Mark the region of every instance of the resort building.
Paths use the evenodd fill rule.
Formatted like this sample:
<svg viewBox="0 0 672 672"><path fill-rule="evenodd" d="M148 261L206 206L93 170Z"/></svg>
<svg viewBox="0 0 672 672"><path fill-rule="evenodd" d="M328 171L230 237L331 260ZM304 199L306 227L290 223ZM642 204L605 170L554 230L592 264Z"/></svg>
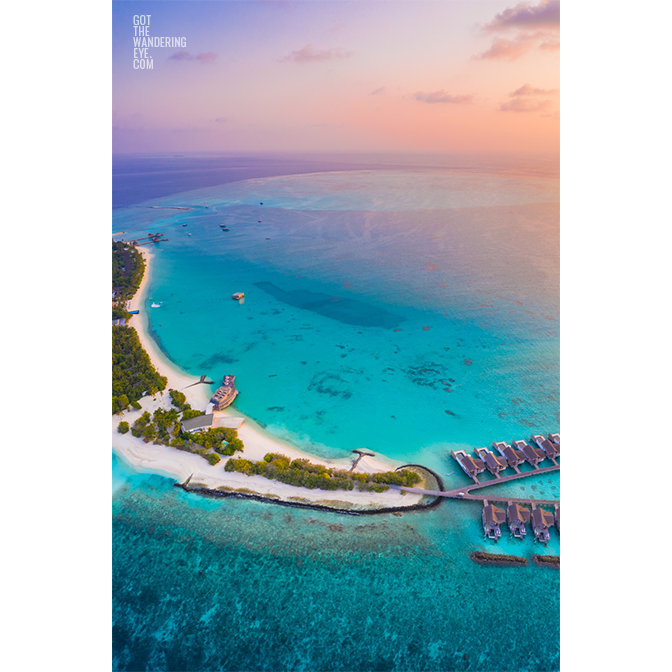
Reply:
<svg viewBox="0 0 672 672"><path fill-rule="evenodd" d="M550 538L549 529L554 523L554 518L553 514L540 508L534 508L532 515L532 527L535 537L535 541L543 542L546 546Z"/></svg>
<svg viewBox="0 0 672 672"><path fill-rule="evenodd" d="M235 386L235 376L231 375L226 375L223 379L223 384L214 394L210 401L213 405L214 410L220 411L229 406L237 396L238 392Z"/></svg>
<svg viewBox="0 0 672 672"><path fill-rule="evenodd" d="M560 435L557 433L554 434L550 434L549 433L548 438L553 444L557 445L559 452L560 442Z"/></svg>
<svg viewBox="0 0 672 672"><path fill-rule="evenodd" d="M501 536L500 524L506 521L506 511L488 503L488 501L484 499L484 507L482 517L483 521L484 533L486 537L495 540L496 543Z"/></svg>
<svg viewBox="0 0 672 672"><path fill-rule="evenodd" d="M451 452L451 455L455 458L466 474L478 483L477 475L485 470L485 465L482 460L472 458L463 450Z"/></svg>
<svg viewBox="0 0 672 672"><path fill-rule="evenodd" d="M493 442L493 448L499 452L501 456L505 458L509 466L515 469L517 468L519 464L525 461L525 456L521 451L513 449L510 445L503 442Z"/></svg>
<svg viewBox="0 0 672 672"><path fill-rule="evenodd" d="M531 513L529 509L521 507L518 503L514 503L509 504L507 512L508 516L508 524L511 535L522 540L526 535L526 523L530 521Z"/></svg>
<svg viewBox="0 0 672 672"><path fill-rule="evenodd" d="M191 418L182 422L182 430L185 432L192 433L205 430L211 428L213 424L214 415L210 414L208 415L204 415Z"/></svg>
<svg viewBox="0 0 672 672"><path fill-rule="evenodd" d="M501 456L496 456L493 452L486 448L480 448L475 451L478 456L484 463L489 472L496 477L499 477L499 471L506 468L508 464L507 460Z"/></svg>
<svg viewBox="0 0 672 672"><path fill-rule="evenodd" d="M534 435L530 437L530 442L536 443L543 451L548 458L552 460L559 455L559 446L552 443L541 435Z"/></svg>
<svg viewBox="0 0 672 672"><path fill-rule="evenodd" d="M541 449L532 447L524 441L514 441L513 446L522 452L525 458L533 467L537 467L538 463L547 457Z"/></svg>

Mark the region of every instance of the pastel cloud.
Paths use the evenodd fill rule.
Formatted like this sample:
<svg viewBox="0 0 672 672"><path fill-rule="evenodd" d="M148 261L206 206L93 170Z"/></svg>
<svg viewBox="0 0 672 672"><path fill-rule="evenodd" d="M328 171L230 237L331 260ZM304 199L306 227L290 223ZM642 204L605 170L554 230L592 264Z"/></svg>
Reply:
<svg viewBox="0 0 672 672"><path fill-rule="evenodd" d="M476 59L491 59L498 60L500 59L514 61L532 49L535 45L534 41L528 34L521 34L514 39L502 38L495 39L490 48L474 57Z"/></svg>
<svg viewBox="0 0 672 672"><path fill-rule="evenodd" d="M460 95L452 95L443 90L433 92L429 93L417 92L413 95L413 99L419 101L427 103L437 103L460 104L470 104L474 102L474 94Z"/></svg>
<svg viewBox="0 0 672 672"><path fill-rule="evenodd" d="M226 123L230 122L230 119L227 117L218 117L214 119L215 122L220 123Z"/></svg>
<svg viewBox="0 0 672 672"><path fill-rule="evenodd" d="M513 29L529 30L534 29L542 29L559 30L560 24L560 0L542 0L535 6L527 2L521 2L512 8L508 8L499 14L490 22L484 26L485 31L492 32Z"/></svg>
<svg viewBox="0 0 672 672"><path fill-rule="evenodd" d="M381 95L385 93L386 91L386 87L381 87L369 93L368 95L373 96Z"/></svg>
<svg viewBox="0 0 672 672"><path fill-rule="evenodd" d="M520 96L528 96L545 95L549 95L558 93L558 89L544 89L533 87L527 83L521 87L514 91L509 94L511 97Z"/></svg>
<svg viewBox="0 0 672 672"><path fill-rule="evenodd" d="M300 50L291 52L279 60L283 62L306 63L319 62L348 58L355 52L349 52L339 48L323 50L315 50L312 45L308 44Z"/></svg>
<svg viewBox="0 0 672 672"><path fill-rule="evenodd" d="M168 60L187 61L196 61L202 63L213 63L216 59L217 55L213 52L201 53L194 55L185 50L180 50L170 56Z"/></svg>
<svg viewBox="0 0 672 672"><path fill-rule="evenodd" d="M551 103L549 100L540 100L542 101L526 98L520 98L516 97L509 101L500 104L500 111L507 111L528 113L531 112L541 112L547 110Z"/></svg>

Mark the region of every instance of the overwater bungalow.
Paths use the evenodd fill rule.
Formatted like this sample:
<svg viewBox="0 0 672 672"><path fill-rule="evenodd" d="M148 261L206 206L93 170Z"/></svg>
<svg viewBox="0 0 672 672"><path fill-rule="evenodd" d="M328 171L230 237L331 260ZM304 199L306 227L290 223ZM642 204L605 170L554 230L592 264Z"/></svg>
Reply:
<svg viewBox="0 0 672 672"><path fill-rule="evenodd" d="M482 460L477 458L475 459L468 455L464 450L456 451L450 453L456 459L458 463L468 476L477 482L477 475L485 470L485 465Z"/></svg>
<svg viewBox="0 0 672 672"><path fill-rule="evenodd" d="M550 538L549 529L554 523L554 518L553 514L540 508L535 508L532 512L532 527L535 537L535 542L538 541L547 545Z"/></svg>
<svg viewBox="0 0 672 672"><path fill-rule="evenodd" d="M555 524L558 531L559 533L560 529L560 508L558 505L555 509Z"/></svg>
<svg viewBox="0 0 672 672"><path fill-rule="evenodd" d="M532 435L530 438L530 442L536 443L543 451L549 459L553 459L559 455L559 446L553 443L546 438L541 435Z"/></svg>
<svg viewBox="0 0 672 672"><path fill-rule="evenodd" d="M499 471L508 467L507 459L502 456L496 456L493 452L486 448L478 448L475 452L484 463L489 472L495 477L499 477Z"/></svg>
<svg viewBox="0 0 672 672"><path fill-rule="evenodd" d="M521 451L513 449L510 445L503 442L493 442L493 448L499 452L501 456L505 458L509 466L515 469L521 463L525 460L525 456Z"/></svg>
<svg viewBox="0 0 672 672"><path fill-rule="evenodd" d="M516 503L512 503L508 505L507 513L508 515L508 525L512 536L519 539L523 539L526 535L526 523L530 522L531 514L529 509L522 507Z"/></svg>
<svg viewBox="0 0 672 672"><path fill-rule="evenodd" d="M526 460L534 467L537 467L538 463L546 458L544 451L538 448L535 448L524 441L513 441L513 446L518 450L522 451Z"/></svg>
<svg viewBox="0 0 672 672"><path fill-rule="evenodd" d="M557 445L558 450L559 452L560 444L560 435L557 433L552 434L548 433L548 438L553 444Z"/></svg>
<svg viewBox="0 0 672 672"><path fill-rule="evenodd" d="M487 500L484 500L484 507L482 516L484 531L484 535L488 538L493 539L496 543L501 536L500 524L506 521L506 512L492 504L489 504Z"/></svg>

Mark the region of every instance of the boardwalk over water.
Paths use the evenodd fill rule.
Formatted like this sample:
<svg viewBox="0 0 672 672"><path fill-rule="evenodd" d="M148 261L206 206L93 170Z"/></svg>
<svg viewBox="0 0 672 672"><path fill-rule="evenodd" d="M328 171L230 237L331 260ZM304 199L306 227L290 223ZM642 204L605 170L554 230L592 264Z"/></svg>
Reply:
<svg viewBox="0 0 672 672"><path fill-rule="evenodd" d="M493 502L506 502L524 504L533 504L555 506L560 504L559 500L526 499L503 496L499 497L486 494L469 494L472 491L528 477L560 470L560 464L554 464L553 466L533 469L533 470L500 477L483 483L470 484L448 491L439 491L393 485L389 485L390 489L402 490L412 493L448 498L480 501L487 500Z"/></svg>

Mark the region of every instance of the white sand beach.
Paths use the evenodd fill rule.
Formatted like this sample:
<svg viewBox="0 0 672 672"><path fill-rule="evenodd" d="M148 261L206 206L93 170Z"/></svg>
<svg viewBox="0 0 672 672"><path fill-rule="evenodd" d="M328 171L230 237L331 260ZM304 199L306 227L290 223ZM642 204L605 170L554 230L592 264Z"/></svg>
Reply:
<svg viewBox="0 0 672 672"><path fill-rule="evenodd" d="M191 387L199 378L188 374L167 359L147 332L146 297L153 255L149 249L140 247L146 266L142 282L131 303L131 310L139 309L140 313L131 318L130 325L136 329L141 342L159 373L168 379L167 390L153 398L148 395L139 401L143 409L126 411L122 417L112 415L112 446L124 461L141 471L150 471L174 478L181 483L192 475L190 485L202 485L212 489L221 488L244 489L266 496L276 496L284 500L298 498L315 503L346 502L359 507L401 507L416 504L423 496L410 493L404 495L392 489L382 493L351 491L329 491L296 487L258 476L249 477L240 473L224 471L225 457L216 466L211 466L203 457L170 447L145 442L129 433L121 434L116 430L120 421L124 420L132 424L145 411L152 413L159 407L170 408L171 404L168 389L180 390L194 409L204 410L209 401L209 388L201 384ZM280 452L292 458L307 458L312 462L340 468L349 468L356 455L351 458L325 460L302 451L288 442L272 436L234 408L230 407L224 411L214 413L216 417L223 416L246 418L243 424L237 431L245 446L242 456L251 460L261 460L268 452ZM358 473L372 473L389 471L402 464L386 458L368 456L361 459L356 469Z"/></svg>

